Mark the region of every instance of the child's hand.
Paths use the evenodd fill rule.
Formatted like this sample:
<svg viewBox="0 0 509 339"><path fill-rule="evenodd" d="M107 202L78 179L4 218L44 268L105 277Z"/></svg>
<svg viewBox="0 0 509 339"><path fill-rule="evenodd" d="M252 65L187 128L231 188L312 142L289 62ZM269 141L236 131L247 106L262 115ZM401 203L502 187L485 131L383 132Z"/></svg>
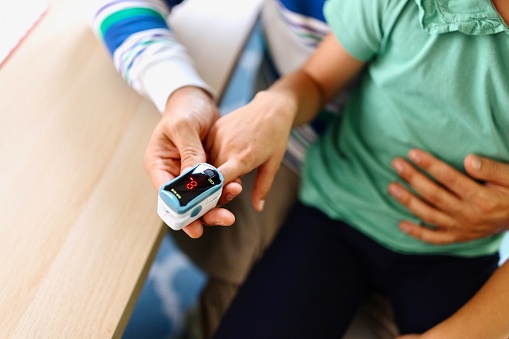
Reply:
<svg viewBox="0 0 509 339"><path fill-rule="evenodd" d="M254 208L259 211L263 209L264 200L269 191L276 173L284 155L293 121L293 115L284 99L279 98L277 94L261 92L247 105L220 118L210 130L206 142L207 153L211 156L211 161L223 174L227 183L255 169L258 170L254 189L252 195L252 200Z"/></svg>
<svg viewBox="0 0 509 339"><path fill-rule="evenodd" d="M397 183L391 183L389 187L390 194L419 218L429 224L437 227L433 229L405 221L400 224L401 229L410 235L428 243L439 244L446 244L471 240L493 235L509 229L509 165L478 156L470 155L465 158L464 164L467 172L470 176L465 175L426 152L417 149L409 151L409 157L414 165L399 157L393 161L393 167L398 173L420 196L415 195ZM414 166L418 167L436 179L441 185L434 182L417 170Z"/></svg>

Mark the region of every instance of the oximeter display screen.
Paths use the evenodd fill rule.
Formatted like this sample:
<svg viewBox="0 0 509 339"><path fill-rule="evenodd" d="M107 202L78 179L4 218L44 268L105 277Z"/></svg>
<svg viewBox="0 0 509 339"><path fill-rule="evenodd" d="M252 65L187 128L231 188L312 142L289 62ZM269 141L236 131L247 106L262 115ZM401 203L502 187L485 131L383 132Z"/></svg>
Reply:
<svg viewBox="0 0 509 339"><path fill-rule="evenodd" d="M199 165L187 173L164 187L163 190L170 192L177 197L181 206L187 205L190 201L198 196L202 193L214 186L221 184L221 180L217 171L206 166L202 165Z"/></svg>

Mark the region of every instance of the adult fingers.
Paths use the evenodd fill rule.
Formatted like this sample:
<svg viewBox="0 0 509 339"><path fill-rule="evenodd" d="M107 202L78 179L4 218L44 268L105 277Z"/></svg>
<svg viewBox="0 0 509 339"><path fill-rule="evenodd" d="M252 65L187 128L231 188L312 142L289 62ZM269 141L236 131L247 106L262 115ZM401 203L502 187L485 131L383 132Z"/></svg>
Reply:
<svg viewBox="0 0 509 339"><path fill-rule="evenodd" d="M175 135L176 135L174 142L180 154L181 166L181 173L187 169L192 167L199 163L206 161L206 154L204 150L200 136L198 131L187 126L185 126L178 131Z"/></svg>
<svg viewBox="0 0 509 339"><path fill-rule="evenodd" d="M218 202L218 206L221 206L230 202L242 192L242 185L240 184L240 180L236 181L234 181L227 184L223 187L223 191L220 198Z"/></svg>
<svg viewBox="0 0 509 339"><path fill-rule="evenodd" d="M182 230L190 237L194 239L201 237L203 233L203 226L200 220L196 220L191 223L183 228Z"/></svg>
<svg viewBox="0 0 509 339"><path fill-rule="evenodd" d="M172 179L179 174L180 165L172 158L175 155L168 151L168 141L165 143L164 139L159 139L159 134L155 131L153 136L150 140L144 155L144 166L145 170L149 175L155 189L158 190L161 185Z"/></svg>
<svg viewBox="0 0 509 339"><path fill-rule="evenodd" d="M176 178L167 171L158 168L154 168L149 170L149 174L151 178L153 185L157 191L158 191L160 187L171 180Z"/></svg>
<svg viewBox="0 0 509 339"><path fill-rule="evenodd" d="M446 163L440 160L428 153L418 149L413 149L409 151L408 156L413 163L430 175L446 188L463 199L469 199L472 195L476 194L481 187L478 183Z"/></svg>
<svg viewBox="0 0 509 339"><path fill-rule="evenodd" d="M414 191L418 193L420 197L428 203L444 211L456 212L461 207L459 199L449 191L443 187L441 187L421 172L416 169L405 160L402 158L397 158L392 161L392 166L401 178L411 186ZM398 193L402 190L392 189L389 193ZM408 194L403 196L408 201ZM395 196L399 201L398 197Z"/></svg>
<svg viewBox="0 0 509 339"><path fill-rule="evenodd" d="M436 245L443 245L466 241L479 238L483 235L476 232L466 232L457 228L449 230L435 229L420 225L407 221L402 221L399 226L401 230L407 234L424 242Z"/></svg>
<svg viewBox="0 0 509 339"><path fill-rule="evenodd" d="M228 210L224 208L214 208L208 212L201 218L201 222L206 225L211 226L231 226L235 221L235 217L233 213Z"/></svg>
<svg viewBox="0 0 509 339"><path fill-rule="evenodd" d="M216 226L231 226L235 221L235 216L229 211L223 208L214 208L208 212L198 220L194 221L182 229L188 236L195 239L200 237L203 235L204 229L203 225Z"/></svg>
<svg viewBox="0 0 509 339"><path fill-rule="evenodd" d="M444 231L455 232L459 227L455 219L423 201L411 193L398 183L391 183L389 186L389 193L398 200L398 202L407 208L414 215L427 224L432 225Z"/></svg>
<svg viewBox="0 0 509 339"><path fill-rule="evenodd" d="M486 158L478 156L473 154L469 154L465 159L464 164L468 174L477 179L492 183L499 184L499 185L509 187L509 164L496 161Z"/></svg>

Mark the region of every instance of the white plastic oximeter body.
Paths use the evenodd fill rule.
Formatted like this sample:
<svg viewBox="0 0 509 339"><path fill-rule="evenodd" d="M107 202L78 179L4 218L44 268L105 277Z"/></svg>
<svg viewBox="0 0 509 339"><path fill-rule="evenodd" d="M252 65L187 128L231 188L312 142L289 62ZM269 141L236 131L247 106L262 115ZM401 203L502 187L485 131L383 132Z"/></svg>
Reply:
<svg viewBox="0 0 509 339"><path fill-rule="evenodd" d="M200 163L173 180L161 186L158 197L158 214L165 223L171 228L175 230L179 230L193 221L199 218L216 206L222 191L224 179L222 175L214 166L204 163Z"/></svg>

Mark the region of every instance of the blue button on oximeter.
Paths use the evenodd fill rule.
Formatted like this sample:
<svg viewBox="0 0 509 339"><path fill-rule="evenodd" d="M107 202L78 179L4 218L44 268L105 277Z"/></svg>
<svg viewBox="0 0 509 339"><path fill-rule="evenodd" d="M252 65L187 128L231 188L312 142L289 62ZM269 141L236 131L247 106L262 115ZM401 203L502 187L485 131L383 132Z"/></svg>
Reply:
<svg viewBox="0 0 509 339"><path fill-rule="evenodd" d="M222 191L224 179L221 173L213 166L205 163L201 163L169 182L160 187L158 199L158 214L167 225L175 230L179 230L193 221L199 218L216 206Z"/></svg>

